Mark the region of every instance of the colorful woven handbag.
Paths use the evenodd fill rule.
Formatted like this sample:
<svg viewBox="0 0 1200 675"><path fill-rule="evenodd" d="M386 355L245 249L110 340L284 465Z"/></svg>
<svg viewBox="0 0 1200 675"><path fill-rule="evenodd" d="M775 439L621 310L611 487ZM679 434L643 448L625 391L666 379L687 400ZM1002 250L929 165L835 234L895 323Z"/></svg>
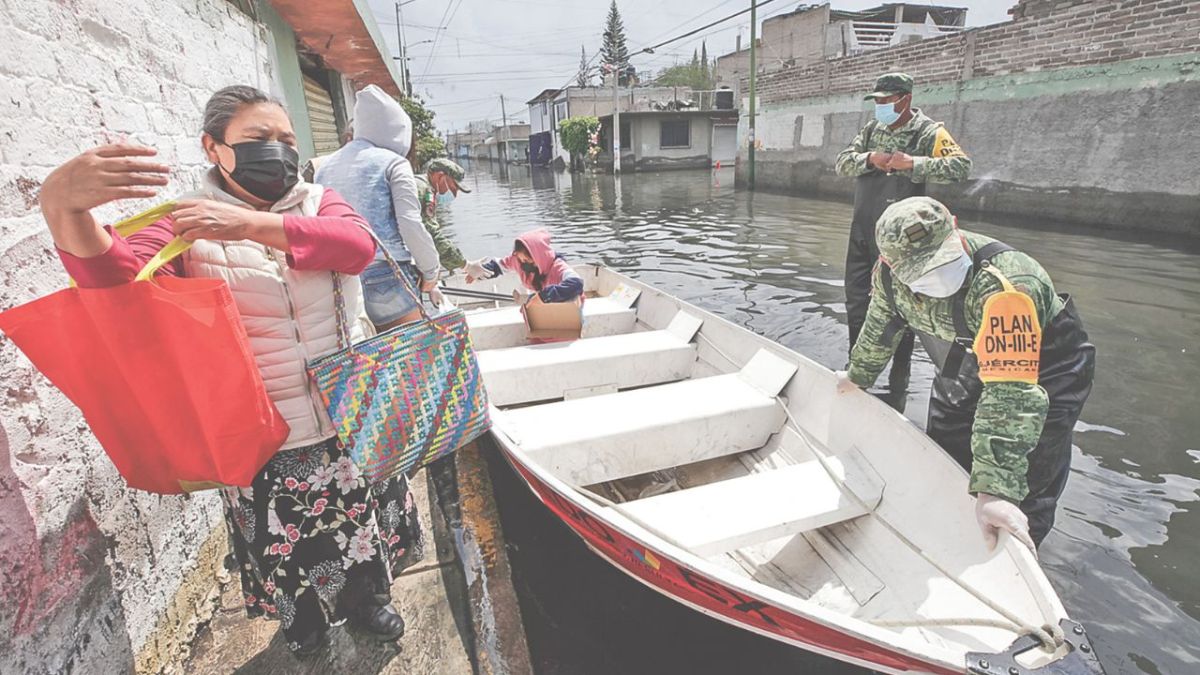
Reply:
<svg viewBox="0 0 1200 675"><path fill-rule="evenodd" d="M451 453L490 429L487 399L463 310L454 308L431 317L417 296L422 317L351 345L345 303L335 272L334 282L340 351L311 361L307 367L348 454L372 484L408 472ZM376 238L376 242L403 287L415 295L401 275L399 265Z"/></svg>

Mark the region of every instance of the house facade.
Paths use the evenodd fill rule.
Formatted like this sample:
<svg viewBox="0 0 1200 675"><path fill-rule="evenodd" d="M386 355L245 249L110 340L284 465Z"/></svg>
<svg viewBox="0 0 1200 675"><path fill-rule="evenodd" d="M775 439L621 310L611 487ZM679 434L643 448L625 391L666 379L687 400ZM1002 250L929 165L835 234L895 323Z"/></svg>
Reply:
<svg viewBox="0 0 1200 675"><path fill-rule="evenodd" d="M534 165L564 167L570 163L569 153L562 147L557 132L559 122L573 116L591 116L603 119L612 114L614 103L613 88L569 86L560 90L545 90L528 102L530 117L530 160ZM636 86L617 89L616 98L622 112L665 112L690 108L712 110L718 105L716 98L722 98L721 104L731 108L735 99L732 91L724 93L694 91L687 87L670 87Z"/></svg>
<svg viewBox="0 0 1200 675"><path fill-rule="evenodd" d="M525 163L528 159L527 152L530 145L530 125L523 122L519 122L506 125L493 125L489 134L480 141L472 145L470 157L508 163Z"/></svg>
<svg viewBox="0 0 1200 675"><path fill-rule="evenodd" d="M665 101L651 99L647 102L634 101L627 110L623 105L620 114L621 167L623 171L637 171L706 168L721 164L732 166L736 158L738 113L734 105L733 91L727 89L712 91L687 91L686 98L675 98ZM613 163L612 112L601 116L600 153L597 159L599 165L611 170Z"/></svg>
<svg viewBox="0 0 1200 675"><path fill-rule="evenodd" d="M561 90L555 89L546 89L527 103L530 123L530 130L528 140L530 164L536 166L549 166L557 154L557 125L555 121L555 114L554 101Z"/></svg>

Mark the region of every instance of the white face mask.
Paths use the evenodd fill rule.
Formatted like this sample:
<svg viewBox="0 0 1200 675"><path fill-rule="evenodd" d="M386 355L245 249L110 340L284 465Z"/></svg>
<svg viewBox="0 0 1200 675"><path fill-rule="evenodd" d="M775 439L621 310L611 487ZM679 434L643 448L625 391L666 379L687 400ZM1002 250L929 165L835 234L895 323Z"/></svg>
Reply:
<svg viewBox="0 0 1200 675"><path fill-rule="evenodd" d="M943 298L951 296L960 289L972 264L970 256L964 251L958 259L934 269L908 285L912 292L935 298Z"/></svg>

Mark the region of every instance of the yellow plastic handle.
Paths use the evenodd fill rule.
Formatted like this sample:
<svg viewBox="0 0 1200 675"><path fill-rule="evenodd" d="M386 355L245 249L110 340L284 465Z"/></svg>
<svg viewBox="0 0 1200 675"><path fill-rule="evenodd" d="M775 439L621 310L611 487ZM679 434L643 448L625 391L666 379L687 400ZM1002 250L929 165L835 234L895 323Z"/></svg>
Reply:
<svg viewBox="0 0 1200 675"><path fill-rule="evenodd" d="M129 236L151 225L172 212L176 207L176 201L169 201L120 221L112 225L113 230L125 237Z"/></svg>
<svg viewBox="0 0 1200 675"><path fill-rule="evenodd" d="M184 241L181 237L176 237L153 256L136 276L134 281L146 281L152 278L157 271L187 250L191 247L191 242Z"/></svg>
<svg viewBox="0 0 1200 675"><path fill-rule="evenodd" d="M137 214L113 224L112 229L123 237L127 237L153 224L172 212L177 206L176 201L169 201ZM190 243L176 237L150 259L136 276L134 281L146 281L153 277L156 272L172 260L190 248ZM69 287L75 287L76 283L72 278L69 283Z"/></svg>

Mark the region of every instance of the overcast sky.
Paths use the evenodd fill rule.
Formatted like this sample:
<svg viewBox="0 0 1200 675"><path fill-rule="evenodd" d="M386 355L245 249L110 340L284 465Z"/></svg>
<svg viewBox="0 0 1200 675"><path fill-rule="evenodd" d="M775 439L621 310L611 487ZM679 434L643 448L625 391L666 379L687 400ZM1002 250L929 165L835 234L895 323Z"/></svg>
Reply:
<svg viewBox="0 0 1200 675"><path fill-rule="evenodd" d="M500 95L504 96L509 121L528 121L526 102L545 89L562 87L572 81L579 66L581 45L590 59L599 49L610 0L406 0L401 8L415 94L424 99L437 115L436 122L441 132L465 128L469 121L501 118ZM748 7L750 0L618 0L631 54L649 45L674 37ZM658 50L654 55L635 55L630 60L639 71L658 71L677 62L689 62L694 51L706 40L710 59L733 50L740 31L746 44L749 34L748 13ZM978 26L1008 21L1007 11L1016 0L960 0L935 3L968 8L967 25ZM398 56L395 2L391 0L369 0L389 48ZM791 11L799 4L793 0L775 0L758 9L760 25L764 18ZM833 9L859 10L880 5L881 0L833 0Z"/></svg>

